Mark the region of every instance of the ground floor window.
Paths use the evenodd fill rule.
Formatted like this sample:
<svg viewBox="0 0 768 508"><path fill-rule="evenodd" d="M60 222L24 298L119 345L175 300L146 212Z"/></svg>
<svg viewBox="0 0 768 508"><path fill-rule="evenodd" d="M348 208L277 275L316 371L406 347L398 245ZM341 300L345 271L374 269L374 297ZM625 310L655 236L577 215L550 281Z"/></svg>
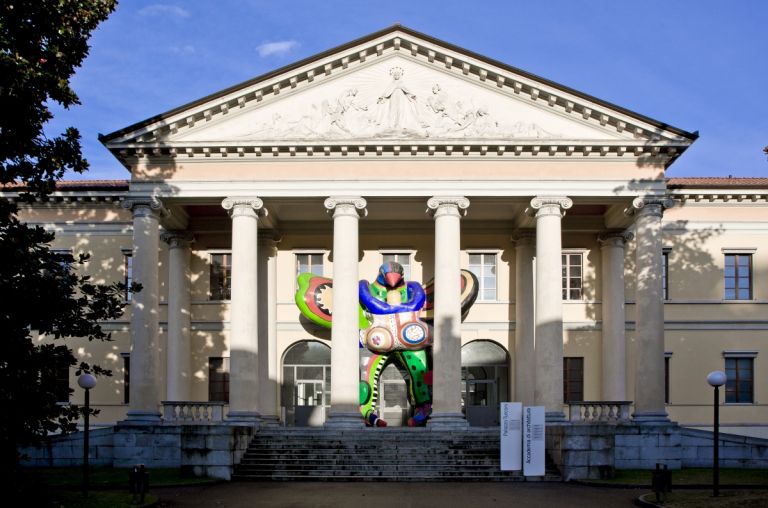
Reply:
<svg viewBox="0 0 768 508"><path fill-rule="evenodd" d="M229 390L230 360L228 357L209 357L209 401L229 403Z"/></svg>
<svg viewBox="0 0 768 508"><path fill-rule="evenodd" d="M506 350L496 342L489 340L475 340L462 347L461 353L462 373L462 403L468 422L471 426L494 426L499 424L499 412L500 402L509 401L509 358Z"/></svg>
<svg viewBox="0 0 768 508"><path fill-rule="evenodd" d="M754 357L725 357L725 371L727 379L726 383L725 398L726 403L754 403L753 383L754 377Z"/></svg>
<svg viewBox="0 0 768 508"><path fill-rule="evenodd" d="M129 404L130 400L130 353L122 353L123 363L123 404Z"/></svg>
<svg viewBox="0 0 768 508"><path fill-rule="evenodd" d="M287 425L296 426L319 426L324 423L326 414L330 407L331 349L320 341L298 341L287 349L283 358L283 378L281 390L281 403L285 411L285 420Z"/></svg>
<svg viewBox="0 0 768 508"><path fill-rule="evenodd" d="M584 401L583 390L584 357L565 357L563 365L564 403Z"/></svg>

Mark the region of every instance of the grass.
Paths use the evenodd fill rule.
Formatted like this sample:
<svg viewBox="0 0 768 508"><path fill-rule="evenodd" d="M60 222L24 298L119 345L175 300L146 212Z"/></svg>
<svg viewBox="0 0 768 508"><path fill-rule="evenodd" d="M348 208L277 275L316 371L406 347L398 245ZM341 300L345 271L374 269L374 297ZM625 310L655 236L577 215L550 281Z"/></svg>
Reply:
<svg viewBox="0 0 768 508"><path fill-rule="evenodd" d="M748 469L720 468L720 486L737 485L764 486L768 489L768 469ZM672 487L688 485L711 485L713 477L712 469L704 468L700 469L684 469L672 471ZM643 486L651 486L651 470L616 470L614 479L591 480L591 482L602 484L625 484Z"/></svg>
<svg viewBox="0 0 768 508"><path fill-rule="evenodd" d="M768 490L750 490L746 491L730 490L721 491L719 497L712 497L712 490L702 491L696 490L682 491L678 491L668 494L666 500L663 505L666 508L764 508L768 507ZM655 495L651 493L643 496L644 501L655 502Z"/></svg>
<svg viewBox="0 0 768 508"><path fill-rule="evenodd" d="M129 492L129 469L97 468L92 469L89 475L89 497L84 499L80 490L82 483L82 469L78 467L72 468L35 468L23 469L16 485L17 491L28 506L64 508L76 507L95 508L105 508L140 507L149 506L157 502L157 496L152 494L152 490L158 487L202 484L218 481L210 478L202 478L183 475L179 469L149 469L149 491L143 504L133 504L133 497Z"/></svg>

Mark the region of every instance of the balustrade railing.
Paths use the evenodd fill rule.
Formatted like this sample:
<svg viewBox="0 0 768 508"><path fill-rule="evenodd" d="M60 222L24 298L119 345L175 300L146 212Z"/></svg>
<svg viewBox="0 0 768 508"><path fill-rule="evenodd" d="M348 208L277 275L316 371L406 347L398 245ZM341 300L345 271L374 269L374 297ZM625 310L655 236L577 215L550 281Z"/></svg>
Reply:
<svg viewBox="0 0 768 508"><path fill-rule="evenodd" d="M164 422L171 423L183 423L187 424L223 422L224 402L175 401L162 401Z"/></svg>
<svg viewBox="0 0 768 508"><path fill-rule="evenodd" d="M609 423L630 422L630 417L629 413L631 401L579 401L579 402L569 402L570 421L573 423Z"/></svg>

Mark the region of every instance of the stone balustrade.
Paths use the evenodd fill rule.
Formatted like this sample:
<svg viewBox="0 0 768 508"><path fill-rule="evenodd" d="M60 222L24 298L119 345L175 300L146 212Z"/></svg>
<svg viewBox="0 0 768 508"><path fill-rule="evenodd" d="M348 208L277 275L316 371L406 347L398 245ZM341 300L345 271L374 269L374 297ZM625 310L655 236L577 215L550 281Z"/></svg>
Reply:
<svg viewBox="0 0 768 508"><path fill-rule="evenodd" d="M163 401L163 419L167 423L202 424L219 422L223 422L224 406L224 402L177 401Z"/></svg>
<svg viewBox="0 0 768 508"><path fill-rule="evenodd" d="M631 401L579 401L579 402L569 402L570 418L570 422L575 423L609 423L630 422L630 409Z"/></svg>

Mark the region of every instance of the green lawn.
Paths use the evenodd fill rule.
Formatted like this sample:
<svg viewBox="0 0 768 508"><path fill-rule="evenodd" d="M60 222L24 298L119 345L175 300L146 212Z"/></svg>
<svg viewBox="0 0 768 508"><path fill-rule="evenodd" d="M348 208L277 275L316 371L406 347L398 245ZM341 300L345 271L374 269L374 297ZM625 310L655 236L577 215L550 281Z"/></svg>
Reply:
<svg viewBox="0 0 768 508"><path fill-rule="evenodd" d="M731 485L756 485L768 487L768 469L742 469L726 468L720 470L720 484L724 486ZM683 469L672 471L672 487L683 485L711 485L713 476L711 469ZM643 486L651 486L651 470L615 470L615 478L606 480L591 480L595 483L608 484L629 484Z"/></svg>

